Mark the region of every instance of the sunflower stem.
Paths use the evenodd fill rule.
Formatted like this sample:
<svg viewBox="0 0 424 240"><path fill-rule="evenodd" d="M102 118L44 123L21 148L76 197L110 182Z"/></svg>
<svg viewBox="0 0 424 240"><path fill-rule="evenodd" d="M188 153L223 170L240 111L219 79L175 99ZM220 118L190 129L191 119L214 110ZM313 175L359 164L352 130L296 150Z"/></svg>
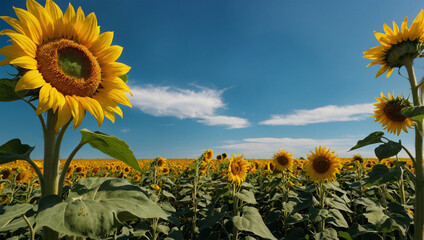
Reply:
<svg viewBox="0 0 424 240"><path fill-rule="evenodd" d="M320 206L321 210L324 210L325 206L325 193L324 184L321 180L318 186L318 189L320 197ZM324 218L320 221L319 226L319 231L322 232L325 228L325 220Z"/></svg>
<svg viewBox="0 0 424 240"><path fill-rule="evenodd" d="M236 196L237 191L236 190L236 184L233 183L232 185L233 185L232 193L233 199L233 211L234 216L238 216L239 215L238 204L238 200ZM236 227L233 222L233 238L234 240L238 240L238 231L237 227Z"/></svg>
<svg viewBox="0 0 424 240"><path fill-rule="evenodd" d="M420 121L416 121L415 132L415 172L416 176L415 185L415 203L414 226L414 240L424 240L424 184L423 161L423 138L420 133L422 130L423 124L423 120L418 120ZM412 92L414 106L422 106L422 102L419 93L419 88L417 84L416 78L413 66L413 58L406 58L404 63L406 70L407 70Z"/></svg>
<svg viewBox="0 0 424 240"><path fill-rule="evenodd" d="M55 158L54 149L55 144L56 136L55 126L57 121L57 113L56 115L51 108L47 113L47 118L46 131L44 137L44 163L43 161L44 169L44 185L41 185L42 189L42 197L53 194L58 195L59 177L59 163L58 158ZM59 233L54 231L47 227L43 227L43 231L44 239L49 240L55 239L59 239Z"/></svg>
<svg viewBox="0 0 424 240"><path fill-rule="evenodd" d="M83 146L87 143L85 142L80 142L77 146L71 153L64 164L62 168L59 180L59 188L58 195L60 196L62 195L64 180L65 182L66 173L69 167L71 162L73 159L75 155L79 150Z"/></svg>

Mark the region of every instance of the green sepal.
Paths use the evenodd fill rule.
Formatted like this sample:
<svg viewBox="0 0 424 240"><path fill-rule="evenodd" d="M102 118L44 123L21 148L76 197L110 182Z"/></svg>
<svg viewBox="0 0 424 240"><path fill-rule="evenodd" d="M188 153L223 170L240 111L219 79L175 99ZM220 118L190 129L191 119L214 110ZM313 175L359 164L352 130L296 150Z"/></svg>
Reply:
<svg viewBox="0 0 424 240"><path fill-rule="evenodd" d="M118 77L124 82L125 83L126 83L128 79L127 75L125 74L121 76Z"/></svg>
<svg viewBox="0 0 424 240"><path fill-rule="evenodd" d="M381 138L383 137L384 133L385 132L377 131L370 134L365 138L361 140L358 141L356 145L349 150L350 151L363 147L369 145L377 143L381 143L382 142Z"/></svg>
<svg viewBox="0 0 424 240"><path fill-rule="evenodd" d="M96 132L92 132L86 129L80 130L82 136L81 143L88 143L94 148L99 150L103 153L111 157L119 160L134 168L136 170L141 172L142 171L137 160L134 155L132 151L126 143L126 142L114 136L105 134L97 131Z"/></svg>
<svg viewBox="0 0 424 240"><path fill-rule="evenodd" d="M399 142L390 141L390 140L386 143L384 143L380 145L374 150L377 157L380 160L394 156L398 154L402 149L402 145L400 141Z"/></svg>
<svg viewBox="0 0 424 240"><path fill-rule="evenodd" d="M411 107L404 107L401 111L401 113L404 117L414 119L412 120L418 121L422 121L424 118L424 106L413 106Z"/></svg>
<svg viewBox="0 0 424 240"><path fill-rule="evenodd" d="M18 139L13 139L0 146L0 164L3 164L17 160L29 160L30 158L30 154L34 149L34 147L30 147L30 146L25 144L21 144L21 141Z"/></svg>

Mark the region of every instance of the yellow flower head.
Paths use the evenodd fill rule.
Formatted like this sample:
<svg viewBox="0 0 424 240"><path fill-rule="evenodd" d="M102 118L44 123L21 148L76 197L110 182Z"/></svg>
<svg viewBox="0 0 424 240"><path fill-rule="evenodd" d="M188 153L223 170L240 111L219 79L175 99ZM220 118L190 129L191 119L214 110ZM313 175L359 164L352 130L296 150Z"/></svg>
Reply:
<svg viewBox="0 0 424 240"><path fill-rule="evenodd" d="M413 123L411 119L404 117L401 113L401 111L404 107L411 106L410 102L402 97L398 97L394 98L389 93L387 99L382 92L381 94L381 98L375 98L378 102L374 104L375 108L373 117L374 117L376 122L382 124L384 130L386 130L391 133L399 135L402 129L403 130L407 132L407 127L410 128Z"/></svg>
<svg viewBox="0 0 424 240"><path fill-rule="evenodd" d="M293 158L292 153L290 153L284 149L282 149L273 155L273 162L275 166L275 168L281 171L283 171L286 169L291 169L293 165Z"/></svg>
<svg viewBox="0 0 424 240"><path fill-rule="evenodd" d="M204 153L204 157L205 161L209 162L212 158L213 156L213 151L210 149L206 150Z"/></svg>
<svg viewBox="0 0 424 240"><path fill-rule="evenodd" d="M374 31L375 36L382 45L374 47L364 52L364 58L372 59L373 60L367 67L378 64L382 65L376 74L376 78L387 71L387 78L390 76L394 68L403 66L405 64L404 60L411 60L417 57L421 53L424 48L424 11L422 9L411 25L408 30L407 21L408 17L405 18L400 29L394 21L392 30L388 25L384 24L384 33L376 32Z"/></svg>
<svg viewBox="0 0 424 240"><path fill-rule="evenodd" d="M10 64L22 68L25 72L16 85L15 91L39 89L38 97L39 101L36 111L37 115L51 109L57 116L56 131L73 118L74 129L80 125L84 117L86 110L94 116L100 127L105 117L114 122L116 113L122 117L122 111L117 103L132 107L124 92L130 93L130 89L120 77L125 75L131 68L123 63L115 62L121 54L123 48L112 44L113 32L107 32L100 34L100 28L97 23L96 15L91 13L86 16L80 6L76 12L70 3L64 14L57 4L51 0L47 0L44 8L34 0L27 0L27 10L14 8L18 19L6 16L0 17L15 29L13 30L5 29L1 33L10 37L12 44L0 49L0 53L8 58L0 61L0 65Z"/></svg>
<svg viewBox="0 0 424 240"><path fill-rule="evenodd" d="M336 179L336 175L341 167L341 163L336 154L334 156L334 152L330 152L330 150L320 146L315 148L315 153L311 151L311 155L307 154L308 158L305 167L306 174L314 181L319 182L323 182L326 180L331 181Z"/></svg>
<svg viewBox="0 0 424 240"><path fill-rule="evenodd" d="M150 185L153 190L158 191L160 190L160 187L158 185L154 184Z"/></svg>
<svg viewBox="0 0 424 240"><path fill-rule="evenodd" d="M157 166L158 168L162 168L165 167L166 163L166 159L161 157L159 157L157 162Z"/></svg>
<svg viewBox="0 0 424 240"><path fill-rule="evenodd" d="M32 175L30 170L25 170L16 175L16 182L19 183L17 184L26 182L31 178L31 174Z"/></svg>
<svg viewBox="0 0 424 240"><path fill-rule="evenodd" d="M240 154L236 156L232 155L232 156L229 163L228 170L228 181L232 182L233 183L237 183L239 186L244 181L247 175L247 171L248 163L244 158L244 156Z"/></svg>

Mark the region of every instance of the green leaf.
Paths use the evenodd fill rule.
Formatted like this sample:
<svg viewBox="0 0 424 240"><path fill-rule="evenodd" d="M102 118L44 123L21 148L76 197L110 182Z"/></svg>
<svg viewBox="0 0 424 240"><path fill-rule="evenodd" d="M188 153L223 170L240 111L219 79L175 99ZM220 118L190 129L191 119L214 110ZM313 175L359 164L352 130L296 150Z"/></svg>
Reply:
<svg viewBox="0 0 424 240"><path fill-rule="evenodd" d="M126 74L119 77L125 84L127 82L128 78Z"/></svg>
<svg viewBox="0 0 424 240"><path fill-rule="evenodd" d="M140 218L162 218L166 219L169 215L164 212L158 205L149 199L145 192L138 187L133 185L124 179L112 178L88 178L82 179L75 183L69 193L68 198L63 201L56 195L46 196L40 200L38 214L36 218L36 222L38 226L46 226L56 231L73 236L87 236L93 238L103 237L109 234L124 221Z"/></svg>
<svg viewBox="0 0 424 240"><path fill-rule="evenodd" d="M257 204L257 202L255 198L254 193L251 192L244 189L242 191L237 193L236 196L236 197L245 202L251 204Z"/></svg>
<svg viewBox="0 0 424 240"><path fill-rule="evenodd" d="M423 120L424 116L424 106L412 106L410 107L403 107L405 108L401 109L401 113L404 117L411 118L416 121Z"/></svg>
<svg viewBox="0 0 424 240"><path fill-rule="evenodd" d="M348 228L349 228L349 226L347 222L344 217L339 210L335 209L330 209L329 212L329 217L327 220L327 222L337 227Z"/></svg>
<svg viewBox="0 0 424 240"><path fill-rule="evenodd" d="M340 231L339 230L338 235L346 240L353 240L352 238L348 232Z"/></svg>
<svg viewBox="0 0 424 240"><path fill-rule="evenodd" d="M320 240L324 239L329 240L338 240L339 238L337 236L337 231L335 229L331 228L327 228L320 232L313 235L313 236L315 240Z"/></svg>
<svg viewBox="0 0 424 240"><path fill-rule="evenodd" d="M363 147L369 145L377 143L381 143L382 142L381 138L383 137L384 133L385 132L378 131L370 134L365 138L361 140L358 141L356 145L349 150L350 151Z"/></svg>
<svg viewBox="0 0 424 240"><path fill-rule="evenodd" d="M370 173L368 173L368 178L364 179L368 185L371 184L383 184L399 180L402 173L401 167L398 166L394 168L390 169L385 165L383 164L378 164L374 165Z"/></svg>
<svg viewBox="0 0 424 240"><path fill-rule="evenodd" d="M138 171L142 171L132 151L126 143L116 137L109 135L96 131L97 132L92 132L86 129L80 130L82 136L81 143L88 143L94 148L99 150L105 154L121 161L132 167Z"/></svg>
<svg viewBox="0 0 424 240"><path fill-rule="evenodd" d="M7 206L0 206L0 231L5 227L14 219L20 217L33 208L33 205L29 204L15 204L17 205Z"/></svg>
<svg viewBox="0 0 424 240"><path fill-rule="evenodd" d="M293 229L287 234L287 236L283 239L288 240L292 240L305 239L305 234L303 229L299 227L297 227Z"/></svg>
<svg viewBox="0 0 424 240"><path fill-rule="evenodd" d="M28 160L30 159L29 154L33 151L34 147L30 147L30 146L25 144L21 144L21 141L18 139L13 139L0 146L0 164L3 164L17 160Z"/></svg>
<svg viewBox="0 0 424 240"><path fill-rule="evenodd" d="M266 239L276 239L265 224L260 214L256 208L247 206L243 206L243 215L241 216L234 216L232 220L234 225L238 230L243 231L247 231L255 234L256 235Z"/></svg>
<svg viewBox="0 0 424 240"><path fill-rule="evenodd" d="M209 228L219 222L226 214L228 210L228 206L226 205L223 206L223 207L215 209L213 209L207 213L205 218L199 224L199 230L201 231L205 229Z"/></svg>
<svg viewBox="0 0 424 240"><path fill-rule="evenodd" d="M309 209L310 220L314 222L319 222L325 220L329 215L328 216L329 211L327 209L323 209L313 208L313 207Z"/></svg>
<svg viewBox="0 0 424 240"><path fill-rule="evenodd" d="M375 149L375 153L378 159L381 160L385 158L388 158L398 154L402 149L402 146L400 142L398 143L393 141L389 141L389 142L380 145L376 148Z"/></svg>
<svg viewBox="0 0 424 240"><path fill-rule="evenodd" d="M15 92L15 87L17 83L17 80L11 79L0 79L0 102L8 102L22 99L24 96L25 95L21 93L23 92Z"/></svg>

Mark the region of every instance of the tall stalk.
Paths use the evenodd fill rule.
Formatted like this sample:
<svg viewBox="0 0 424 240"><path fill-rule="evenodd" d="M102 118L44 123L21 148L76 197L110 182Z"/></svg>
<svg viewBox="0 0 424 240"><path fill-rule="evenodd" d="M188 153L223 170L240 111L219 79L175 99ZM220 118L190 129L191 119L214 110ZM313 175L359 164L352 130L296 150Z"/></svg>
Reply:
<svg viewBox="0 0 424 240"><path fill-rule="evenodd" d="M423 137L421 133L423 129L423 122L424 121L420 120L415 122L416 123L415 128L415 175L416 173L415 192L416 195L415 200L414 229L414 240L423 240L424 238L424 200L424 187L423 164ZM413 102L414 106L422 106L422 102L421 100L413 66L413 58L406 58L404 64L407 70L413 98Z"/></svg>

